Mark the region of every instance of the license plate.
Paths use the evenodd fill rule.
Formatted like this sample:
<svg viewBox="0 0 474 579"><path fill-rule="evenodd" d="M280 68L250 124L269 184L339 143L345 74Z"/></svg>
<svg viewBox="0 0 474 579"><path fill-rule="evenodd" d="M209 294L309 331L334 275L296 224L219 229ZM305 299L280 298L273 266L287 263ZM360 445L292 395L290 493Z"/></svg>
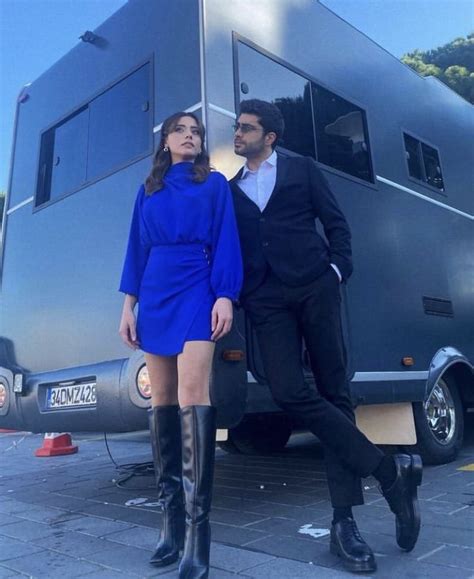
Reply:
<svg viewBox="0 0 474 579"><path fill-rule="evenodd" d="M49 387L47 394L47 409L52 409L75 408L96 406L96 383L90 382L92 383L86 383L73 385Z"/></svg>

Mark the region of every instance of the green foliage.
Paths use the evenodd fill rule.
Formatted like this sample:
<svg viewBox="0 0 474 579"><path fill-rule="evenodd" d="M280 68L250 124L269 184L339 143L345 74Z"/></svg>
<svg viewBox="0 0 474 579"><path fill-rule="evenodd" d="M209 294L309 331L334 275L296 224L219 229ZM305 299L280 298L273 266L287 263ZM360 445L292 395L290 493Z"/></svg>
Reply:
<svg viewBox="0 0 474 579"><path fill-rule="evenodd" d="M474 104L474 33L470 33L466 38L460 37L445 45L425 52L416 50L403 56L402 61L423 76L434 76L446 84L472 104Z"/></svg>

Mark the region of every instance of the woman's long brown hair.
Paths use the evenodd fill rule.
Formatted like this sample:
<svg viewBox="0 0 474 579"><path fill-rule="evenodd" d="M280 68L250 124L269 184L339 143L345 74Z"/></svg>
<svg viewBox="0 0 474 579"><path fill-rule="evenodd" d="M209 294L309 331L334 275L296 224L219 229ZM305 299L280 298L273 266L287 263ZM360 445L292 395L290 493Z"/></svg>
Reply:
<svg viewBox="0 0 474 579"><path fill-rule="evenodd" d="M163 179L167 171L171 165L171 154L169 150L165 151L165 145L166 137L174 131L179 122L182 117L191 117L196 123L198 127L201 140L201 151L195 158L192 170L193 176L192 182L203 183L207 178L210 172L210 162L208 154L205 148L205 129L202 123L198 117L191 113L183 112L177 112L166 119L163 123L161 131L161 137L159 145L154 157L151 171L145 182L145 189L146 195L150 195L162 189L164 185Z"/></svg>

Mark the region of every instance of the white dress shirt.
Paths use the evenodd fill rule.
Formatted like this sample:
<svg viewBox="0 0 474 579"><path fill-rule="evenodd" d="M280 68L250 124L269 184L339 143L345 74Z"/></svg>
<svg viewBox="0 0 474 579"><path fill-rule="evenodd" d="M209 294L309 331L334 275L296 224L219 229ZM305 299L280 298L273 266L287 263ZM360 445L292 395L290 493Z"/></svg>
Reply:
<svg viewBox="0 0 474 579"><path fill-rule="evenodd" d="M276 176L277 155L274 150L271 155L265 160L264 160L256 171L250 170L246 162L244 166L242 174L238 184L240 188L259 208L263 212L269 200L275 186Z"/></svg>
<svg viewBox="0 0 474 579"><path fill-rule="evenodd" d="M277 154L274 150L269 157L261 163L258 169L254 171L250 170L247 163L244 165L241 177L238 182L239 187L259 208L262 213L270 198L275 186L277 171ZM338 268L335 264L331 263L331 265L335 271L341 283L342 277Z"/></svg>

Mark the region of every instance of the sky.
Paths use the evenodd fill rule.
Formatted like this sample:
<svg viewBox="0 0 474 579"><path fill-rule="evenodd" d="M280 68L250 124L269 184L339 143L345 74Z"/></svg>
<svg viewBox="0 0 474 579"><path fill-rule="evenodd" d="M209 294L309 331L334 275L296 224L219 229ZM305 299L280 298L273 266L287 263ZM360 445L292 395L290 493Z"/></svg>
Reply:
<svg viewBox="0 0 474 579"><path fill-rule="evenodd" d="M474 0L320 0L323 4L364 33L398 58L416 49L427 50L443 45L460 36L465 36L474 31Z"/></svg>
<svg viewBox="0 0 474 579"><path fill-rule="evenodd" d="M124 4L126 0L0 0L0 191L7 191L16 98L21 88L38 77L55 62L78 43L78 37L86 30L93 30L109 16ZM474 30L473 0L320 0L330 9L360 30L397 57L418 48L424 50L440 46L460 36L465 36ZM189 2L194 0L173 0ZM221 0L227 2L237 0Z"/></svg>

